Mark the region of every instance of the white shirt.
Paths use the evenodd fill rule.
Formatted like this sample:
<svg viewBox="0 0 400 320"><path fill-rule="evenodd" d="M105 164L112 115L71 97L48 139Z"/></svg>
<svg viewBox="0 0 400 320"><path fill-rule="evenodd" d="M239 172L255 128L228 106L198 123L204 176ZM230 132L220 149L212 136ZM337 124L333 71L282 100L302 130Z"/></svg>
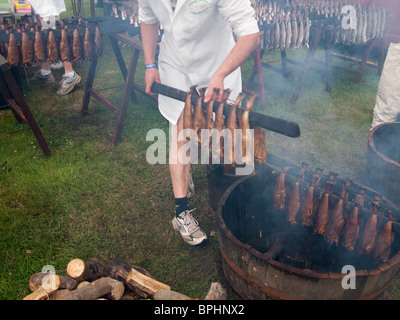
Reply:
<svg viewBox="0 0 400 320"><path fill-rule="evenodd" d="M214 73L225 59L235 44L233 34L239 37L260 32L254 16L254 11L249 0L178 0L175 10L173 12L170 0L138 0L139 6L139 16L140 22L148 24L160 23L165 31L160 45L159 64L161 83L186 91L193 85L197 84L198 88L207 87ZM159 94L159 110L172 124L176 124L185 104ZM225 78L224 87L233 90L229 98L234 100L242 88L240 70L239 68Z"/></svg>

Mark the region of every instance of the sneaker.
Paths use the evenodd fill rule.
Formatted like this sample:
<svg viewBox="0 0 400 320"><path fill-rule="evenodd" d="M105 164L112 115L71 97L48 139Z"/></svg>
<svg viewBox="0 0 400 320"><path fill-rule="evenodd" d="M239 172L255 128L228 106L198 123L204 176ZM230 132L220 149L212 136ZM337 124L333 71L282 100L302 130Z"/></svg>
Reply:
<svg viewBox="0 0 400 320"><path fill-rule="evenodd" d="M182 237L185 242L191 245L198 245L207 239L207 235L201 230L197 221L193 217L191 213L194 209L192 210L188 210L182 213L177 217L172 220L172 225L175 230L180 232Z"/></svg>
<svg viewBox="0 0 400 320"><path fill-rule="evenodd" d="M50 68L53 69L62 69L64 67L64 63L61 61L57 61L59 62L52 63L50 64Z"/></svg>
<svg viewBox="0 0 400 320"><path fill-rule="evenodd" d="M55 79L52 73L51 73L48 75L43 75L39 69L30 79L31 81L42 82L55 82Z"/></svg>
<svg viewBox="0 0 400 320"><path fill-rule="evenodd" d="M64 75L63 74L62 79L60 82L61 85L57 92L58 95L65 95L69 93L74 89L75 85L79 84L81 80L81 78L76 72L74 76L75 77L67 77Z"/></svg>
<svg viewBox="0 0 400 320"><path fill-rule="evenodd" d="M187 198L192 198L195 194L195 188L191 172L190 174L189 179L188 191L187 194Z"/></svg>

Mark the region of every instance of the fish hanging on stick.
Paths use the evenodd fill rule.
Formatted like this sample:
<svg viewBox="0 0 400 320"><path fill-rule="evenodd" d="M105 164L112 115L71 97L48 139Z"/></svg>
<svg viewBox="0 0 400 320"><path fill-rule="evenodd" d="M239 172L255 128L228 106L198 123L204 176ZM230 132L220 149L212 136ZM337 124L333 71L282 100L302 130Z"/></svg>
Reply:
<svg viewBox="0 0 400 320"><path fill-rule="evenodd" d="M60 21L61 32L60 49L60 54L61 60L62 62L67 61L71 61L71 52L70 48L69 41L67 26L63 21Z"/></svg>
<svg viewBox="0 0 400 320"><path fill-rule="evenodd" d="M284 210L286 206L287 191L286 190L286 175L289 170L292 167L288 166L285 166L280 174L277 179L273 195L273 207L278 210Z"/></svg>
<svg viewBox="0 0 400 320"><path fill-rule="evenodd" d="M35 26L35 33L34 48L34 52L35 58L34 58L36 62L42 62L46 60L46 53L43 41L42 34L39 28L39 24L37 23Z"/></svg>
<svg viewBox="0 0 400 320"><path fill-rule="evenodd" d="M392 228L394 218L391 212L389 210L388 216L388 220L381 229L376 239L374 247L372 251L372 256L374 260L380 260L386 262L389 258L391 250L391 246L394 240L394 234Z"/></svg>
<svg viewBox="0 0 400 320"><path fill-rule="evenodd" d="M317 211L316 214L316 220L314 225L313 234L325 235L324 234L326 225L327 225L329 217L329 199L332 193L332 182L328 181L326 184L325 188L325 192L322 198Z"/></svg>

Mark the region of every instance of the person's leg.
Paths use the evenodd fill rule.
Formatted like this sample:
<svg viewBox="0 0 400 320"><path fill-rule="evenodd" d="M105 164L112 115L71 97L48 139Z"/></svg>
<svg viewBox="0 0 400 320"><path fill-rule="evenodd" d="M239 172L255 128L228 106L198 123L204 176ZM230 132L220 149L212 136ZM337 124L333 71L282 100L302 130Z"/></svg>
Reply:
<svg viewBox="0 0 400 320"><path fill-rule="evenodd" d="M32 81L43 82L54 82L55 80L50 68L50 63L46 61L41 63L41 68L32 76L30 80Z"/></svg>
<svg viewBox="0 0 400 320"><path fill-rule="evenodd" d="M183 129L183 112L176 125L170 125L171 137L170 146L169 165L174 194L175 198L182 198L187 196L189 178L191 167L191 163L184 164L180 161L178 153L180 149L187 141L178 141L178 135Z"/></svg>
<svg viewBox="0 0 400 320"><path fill-rule="evenodd" d="M175 230L179 231L184 241L192 245L198 245L207 239L206 235L200 228L197 221L193 217L187 199L190 172L191 170L191 166L190 162L186 163L182 163L182 157L179 156L180 149L188 141L178 141L179 132L183 129L183 116L181 115L176 125L170 125L170 142L169 165L172 184L176 207L175 214L172 224Z"/></svg>

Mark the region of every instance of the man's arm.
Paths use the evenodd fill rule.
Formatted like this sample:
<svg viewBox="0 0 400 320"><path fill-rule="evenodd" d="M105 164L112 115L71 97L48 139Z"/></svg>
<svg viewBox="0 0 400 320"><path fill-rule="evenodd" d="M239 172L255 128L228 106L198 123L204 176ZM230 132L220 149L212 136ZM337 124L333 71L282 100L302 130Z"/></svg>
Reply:
<svg viewBox="0 0 400 320"><path fill-rule="evenodd" d="M142 22L141 24L141 28L142 44L144 56L144 61L145 65L155 63L155 59L157 43L158 39L159 23L151 24L146 24ZM159 73L157 68L151 68L145 70L145 86L146 84L145 92L148 94L155 95L151 91L151 87L154 82L160 82L160 78Z"/></svg>
<svg viewBox="0 0 400 320"><path fill-rule="evenodd" d="M217 70L213 76L209 84L208 91L205 97L204 102L206 103L210 101L214 88L220 88L220 94L217 101L221 101L222 95L224 88L223 82L226 76L227 76L239 67L257 47L259 44L259 33L255 33L253 34L245 35L238 38L235 45L227 57L222 64Z"/></svg>

